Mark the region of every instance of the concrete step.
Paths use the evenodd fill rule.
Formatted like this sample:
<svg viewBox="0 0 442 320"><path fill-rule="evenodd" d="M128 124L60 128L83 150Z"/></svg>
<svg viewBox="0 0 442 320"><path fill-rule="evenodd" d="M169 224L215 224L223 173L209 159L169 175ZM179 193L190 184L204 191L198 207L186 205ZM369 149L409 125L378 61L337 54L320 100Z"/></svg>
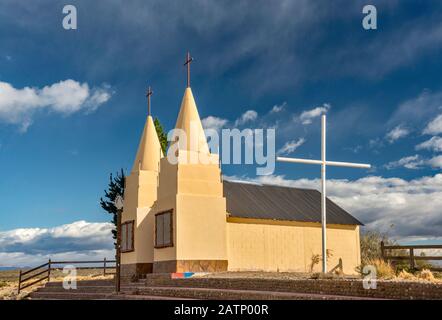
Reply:
<svg viewBox="0 0 442 320"><path fill-rule="evenodd" d="M59 300L93 300L108 299L106 298L112 294L100 293L86 293L88 292L77 293L69 291L70 292L44 292L39 290L35 292L32 292L29 296L30 299Z"/></svg>
<svg viewBox="0 0 442 320"><path fill-rule="evenodd" d="M77 281L77 287L99 286L115 286L115 281L111 279L103 279L99 280L81 280ZM46 283L46 287L62 287L64 282L60 281L54 281Z"/></svg>
<svg viewBox="0 0 442 320"><path fill-rule="evenodd" d="M31 300L190 300L188 299L179 298L173 297L167 297L155 295L154 296L142 295L119 294L91 293L75 293L71 292L67 293L61 292L32 292L29 298Z"/></svg>
<svg viewBox="0 0 442 320"><path fill-rule="evenodd" d="M175 287L167 286L163 287L159 286L153 286L149 287L140 287L135 291L131 292L132 295L145 295L149 296L153 295L177 297L181 297L195 299L224 300L359 300L359 297L354 297L335 295L312 294L304 293L282 292L251 290L225 289L186 287Z"/></svg>
<svg viewBox="0 0 442 320"><path fill-rule="evenodd" d="M113 293L115 290L115 286L79 286L78 285L76 289L66 289L61 286L44 286L46 287L39 288L38 291L41 292L61 292L70 293L68 292L81 293L85 292L88 293Z"/></svg>
<svg viewBox="0 0 442 320"><path fill-rule="evenodd" d="M164 276L160 277L149 277L138 281L138 285L148 287L171 287L194 288L206 288L226 290L241 290L250 291L291 293L302 296L311 297L333 297L345 299L381 299L385 298L380 291L372 290L361 290L362 286L361 282L354 282L343 280L336 281L328 280L301 279L297 280L279 279L269 279L225 278L194 277L181 279L172 279L169 274L169 277ZM333 286L329 285L333 282Z"/></svg>
<svg viewBox="0 0 442 320"><path fill-rule="evenodd" d="M319 293L305 293L281 290L281 288L276 288L272 289L268 287L262 288L223 288L219 282L216 287L204 287L187 285L181 280L170 282L166 285L147 285L144 283L136 283L126 284L121 287L121 293L117 295L114 291L114 282L95 281L77 281L77 289L73 290L65 290L62 286L62 282L54 283L47 283L45 286L30 294L30 299L55 299L78 300L117 299L125 300L128 299L140 300L165 299L196 299L225 300L349 300L370 299L366 298ZM209 283L194 282L200 285ZM170 283L180 284L175 286Z"/></svg>

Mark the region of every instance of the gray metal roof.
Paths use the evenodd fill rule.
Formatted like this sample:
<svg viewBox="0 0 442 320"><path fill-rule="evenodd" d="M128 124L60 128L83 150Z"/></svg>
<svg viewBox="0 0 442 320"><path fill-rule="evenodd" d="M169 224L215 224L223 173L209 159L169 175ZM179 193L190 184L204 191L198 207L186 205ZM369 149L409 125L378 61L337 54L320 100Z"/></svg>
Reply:
<svg viewBox="0 0 442 320"><path fill-rule="evenodd" d="M272 185L267 185L244 182L237 182L224 180L223 185L224 194L227 204L227 212L233 217L261 219L286 220L309 222L321 222L321 196L320 192L316 190L296 188ZM327 198L327 224L363 225L362 223L332 201Z"/></svg>

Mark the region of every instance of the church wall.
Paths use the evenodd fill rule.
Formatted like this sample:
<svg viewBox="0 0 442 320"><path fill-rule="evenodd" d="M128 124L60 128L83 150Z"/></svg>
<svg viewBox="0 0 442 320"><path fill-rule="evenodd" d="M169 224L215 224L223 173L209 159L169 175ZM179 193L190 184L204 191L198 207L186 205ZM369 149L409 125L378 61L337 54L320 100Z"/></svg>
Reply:
<svg viewBox="0 0 442 320"><path fill-rule="evenodd" d="M321 254L322 250L321 237L321 223L310 223L254 219L247 219L228 217L227 234L229 270L234 271L254 270L259 271L282 271L309 272L313 254ZM328 270L337 266L341 257L345 274L356 274L355 267L360 264L359 226L351 225L327 225L327 246L331 251L333 255L328 261ZM317 263L313 271L318 273L321 269L321 263Z"/></svg>
<svg viewBox="0 0 442 320"><path fill-rule="evenodd" d="M163 212L172 209L173 235L173 247L158 248L154 248L154 262L163 261L167 261L176 260L177 240L177 232L176 234L177 226L176 201L176 196L173 195L163 198L155 204L154 212L157 213ZM152 230L156 229L155 228L155 219L153 222ZM154 267L154 273L155 271L155 265Z"/></svg>
<svg viewBox="0 0 442 320"><path fill-rule="evenodd" d="M158 201L156 202L162 203L165 198L169 198L172 196L176 196L177 190L177 165L172 164L168 161L167 157L160 159L160 168L158 189L157 193L158 197Z"/></svg>
<svg viewBox="0 0 442 320"><path fill-rule="evenodd" d="M155 248L155 255L154 272L187 271L218 271L227 269L226 217L226 202L223 193L220 171L217 162L217 156L209 155L215 159L214 164L186 164L180 163L176 165L166 164L161 166L159 199L157 205L156 212L173 209L173 225L174 247L160 248ZM186 155L185 151L180 151L180 156ZM165 193L169 194L169 197L162 198ZM165 171L175 172L173 174Z"/></svg>
<svg viewBox="0 0 442 320"><path fill-rule="evenodd" d="M225 198L219 197L197 196L184 194L177 196L177 204L178 210L177 222L178 226L177 233L177 260L227 260L226 235L226 215L225 206L226 208Z"/></svg>
<svg viewBox="0 0 442 320"><path fill-rule="evenodd" d="M226 227L226 200L223 196L223 186L221 180L221 176L220 169L218 165L218 155L210 154L211 164L179 164L178 166L177 227L177 260L196 260L227 261ZM187 157L187 152L180 151L180 155Z"/></svg>
<svg viewBox="0 0 442 320"><path fill-rule="evenodd" d="M124 210L122 216L122 223L129 221L134 220L134 251L130 252L123 252L121 258L122 265L137 264L137 268L148 269L152 269L154 240L153 236L154 224L153 226L154 217L151 207L156 199L157 185L157 172L141 170L142 171L132 173L126 178L125 203ZM142 266L139 264L150 264L150 266Z"/></svg>
<svg viewBox="0 0 442 320"><path fill-rule="evenodd" d="M153 210L156 213L166 211L172 209L173 235L173 246L164 248L154 248L154 272L159 272L163 271L163 267L158 270L158 262L164 262L176 260L176 245L177 241L176 236L176 204L177 182L177 165L170 164L167 158L162 158L160 161L160 169L158 191L158 199L155 204ZM155 219L153 222L153 230L155 230Z"/></svg>

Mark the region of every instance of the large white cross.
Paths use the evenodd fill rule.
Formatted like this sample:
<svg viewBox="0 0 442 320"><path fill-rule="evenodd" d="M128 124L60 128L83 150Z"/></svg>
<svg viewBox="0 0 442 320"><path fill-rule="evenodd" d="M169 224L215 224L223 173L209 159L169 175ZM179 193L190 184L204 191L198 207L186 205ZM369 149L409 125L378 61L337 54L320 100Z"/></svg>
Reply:
<svg viewBox="0 0 442 320"><path fill-rule="evenodd" d="M369 168L372 166L369 164L353 163L346 162L326 161L326 116L322 114L322 127L321 150L321 160L302 159L296 158L277 157L277 161L286 162L296 163L313 164L321 165L321 214L322 236L322 269L323 273L327 273L327 265L326 232L326 165L333 166L345 167L362 168Z"/></svg>

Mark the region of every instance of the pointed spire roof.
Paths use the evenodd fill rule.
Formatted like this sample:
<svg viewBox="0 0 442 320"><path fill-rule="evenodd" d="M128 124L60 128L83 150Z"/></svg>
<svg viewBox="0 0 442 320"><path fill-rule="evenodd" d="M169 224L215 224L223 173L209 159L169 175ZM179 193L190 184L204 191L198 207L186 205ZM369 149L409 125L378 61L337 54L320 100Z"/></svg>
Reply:
<svg viewBox="0 0 442 320"><path fill-rule="evenodd" d="M187 87L184 94L181 105L179 114L176 123L175 128L180 129L185 131L187 137L187 141L186 148L183 148L180 144L180 149L184 149L188 151L193 151L195 152L209 154L209 150L206 138L204 131L197 108L192 92L191 88ZM191 142L193 138L196 141Z"/></svg>
<svg viewBox="0 0 442 320"><path fill-rule="evenodd" d="M149 115L147 118L142 135L135 160L133 165L132 172L136 172L142 170L158 171L159 161L163 155L160 144L159 140L152 117Z"/></svg>

